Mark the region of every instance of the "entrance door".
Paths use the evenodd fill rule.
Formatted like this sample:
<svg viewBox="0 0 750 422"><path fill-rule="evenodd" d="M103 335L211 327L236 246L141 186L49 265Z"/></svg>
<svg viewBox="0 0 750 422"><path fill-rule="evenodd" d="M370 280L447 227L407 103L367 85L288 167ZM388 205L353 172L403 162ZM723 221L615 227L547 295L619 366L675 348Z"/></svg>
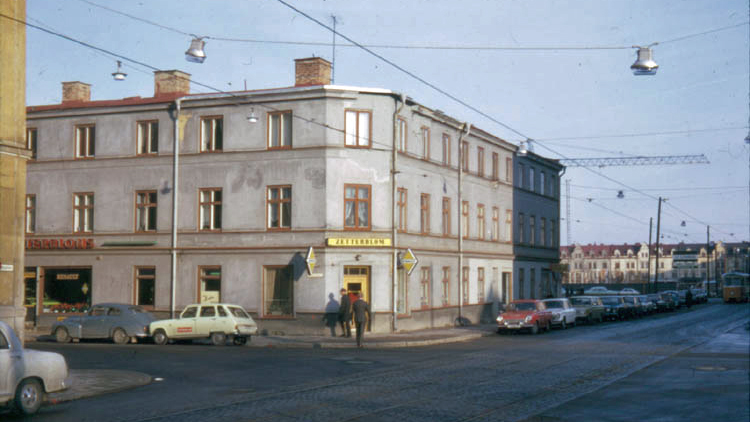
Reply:
<svg viewBox="0 0 750 422"><path fill-rule="evenodd" d="M372 313L372 305L370 302L370 266L344 266L344 288L346 288L352 303L357 300L357 294L361 292L364 300L369 303ZM368 322L367 326L370 331L370 325ZM355 330L354 326L352 329Z"/></svg>

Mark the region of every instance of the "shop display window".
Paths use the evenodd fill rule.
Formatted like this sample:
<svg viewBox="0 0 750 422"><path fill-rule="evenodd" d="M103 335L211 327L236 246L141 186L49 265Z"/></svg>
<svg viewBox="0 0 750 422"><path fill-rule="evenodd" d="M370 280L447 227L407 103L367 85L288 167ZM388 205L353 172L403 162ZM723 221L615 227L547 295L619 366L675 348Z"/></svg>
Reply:
<svg viewBox="0 0 750 422"><path fill-rule="evenodd" d="M92 281L90 268L50 268L44 270L44 281L43 312L48 313L80 313L87 312L91 305Z"/></svg>

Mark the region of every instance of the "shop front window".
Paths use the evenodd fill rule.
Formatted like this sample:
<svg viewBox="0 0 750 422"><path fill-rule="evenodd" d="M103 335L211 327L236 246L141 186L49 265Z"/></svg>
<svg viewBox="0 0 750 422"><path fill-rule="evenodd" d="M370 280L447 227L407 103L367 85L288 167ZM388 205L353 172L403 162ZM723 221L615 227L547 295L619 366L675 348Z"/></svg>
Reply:
<svg viewBox="0 0 750 422"><path fill-rule="evenodd" d="M44 271L44 283L43 312L50 313L80 313L87 312L91 304L92 283L91 268L51 268Z"/></svg>
<svg viewBox="0 0 750 422"><path fill-rule="evenodd" d="M293 317L293 266L285 266L283 267L265 267L265 284L264 288L265 292L265 315L275 317Z"/></svg>

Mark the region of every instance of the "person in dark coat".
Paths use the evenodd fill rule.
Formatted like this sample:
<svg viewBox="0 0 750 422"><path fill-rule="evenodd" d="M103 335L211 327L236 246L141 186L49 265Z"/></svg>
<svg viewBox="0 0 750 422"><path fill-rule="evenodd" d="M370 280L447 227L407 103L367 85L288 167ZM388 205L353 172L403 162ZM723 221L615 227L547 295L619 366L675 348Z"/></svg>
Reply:
<svg viewBox="0 0 750 422"><path fill-rule="evenodd" d="M686 295L686 305L688 309L690 309L693 303L693 296L691 290L692 289L687 289Z"/></svg>
<svg viewBox="0 0 750 422"><path fill-rule="evenodd" d="M352 309L357 333L356 334L357 347L363 347L362 342L367 321L370 317L370 311L368 303L362 299L362 294L361 292L357 294L358 299L352 304Z"/></svg>
<svg viewBox="0 0 750 422"><path fill-rule="evenodd" d="M341 337L351 337L351 301L348 294L346 289L342 288L340 292L341 296L340 305L338 313L338 320L341 326L342 332Z"/></svg>

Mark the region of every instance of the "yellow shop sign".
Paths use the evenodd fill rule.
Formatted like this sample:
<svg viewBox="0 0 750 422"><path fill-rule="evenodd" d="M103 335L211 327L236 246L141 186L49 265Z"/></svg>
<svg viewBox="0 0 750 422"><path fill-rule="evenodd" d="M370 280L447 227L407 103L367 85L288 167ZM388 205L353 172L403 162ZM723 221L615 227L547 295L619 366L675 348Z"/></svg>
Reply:
<svg viewBox="0 0 750 422"><path fill-rule="evenodd" d="M352 247L387 247L391 246L391 238L327 238L327 246Z"/></svg>

